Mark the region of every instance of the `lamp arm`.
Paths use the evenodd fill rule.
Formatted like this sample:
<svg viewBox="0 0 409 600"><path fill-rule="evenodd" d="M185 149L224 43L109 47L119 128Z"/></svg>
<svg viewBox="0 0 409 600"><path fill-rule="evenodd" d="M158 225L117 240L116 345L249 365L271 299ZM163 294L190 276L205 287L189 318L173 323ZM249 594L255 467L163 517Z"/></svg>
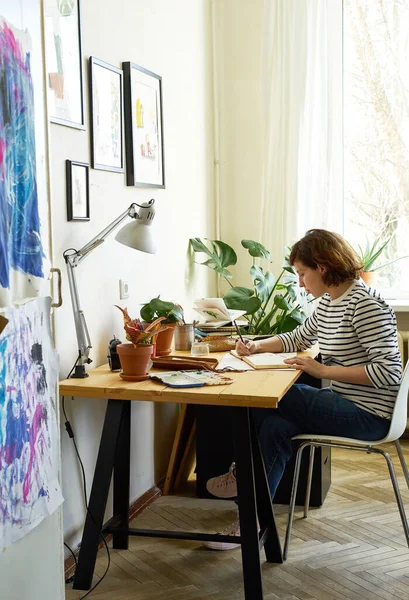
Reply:
<svg viewBox="0 0 409 600"><path fill-rule="evenodd" d="M73 377L82 378L87 376L84 365L92 362L89 356L90 349L92 348L91 342L84 314L80 306L80 303L77 284L74 270L76 266L75 259L75 254L69 255L64 255L67 266L67 272L73 311L78 347L78 356Z"/></svg>
<svg viewBox="0 0 409 600"><path fill-rule="evenodd" d="M125 220L128 216L134 218L139 218L136 207L140 205L133 203L120 215L104 229L98 234L89 242L76 252L76 264L78 264L95 248L104 242L105 240L123 220Z"/></svg>
<svg viewBox="0 0 409 600"><path fill-rule="evenodd" d="M63 255L67 266L68 279L73 310L76 333L79 353L73 377L82 378L86 377L85 365L92 362L89 357L89 353L92 346L84 314L81 308L80 303L78 289L74 270L83 259L94 249L104 242L105 240L126 217L140 218L136 207L144 208L134 202L120 215L96 236L79 250L71 249L66 250ZM147 206L153 205L155 199L151 199Z"/></svg>

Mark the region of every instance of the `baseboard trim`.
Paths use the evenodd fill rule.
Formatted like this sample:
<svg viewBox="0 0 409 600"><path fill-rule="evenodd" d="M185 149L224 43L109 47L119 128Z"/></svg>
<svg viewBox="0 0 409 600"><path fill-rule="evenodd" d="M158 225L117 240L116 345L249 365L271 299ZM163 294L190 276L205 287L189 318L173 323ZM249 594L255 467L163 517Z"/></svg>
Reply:
<svg viewBox="0 0 409 600"><path fill-rule="evenodd" d="M153 486L131 504L129 508L129 519L131 520L141 513L155 500L162 495L165 479L164 477L159 483ZM75 562L74 557L71 555L64 560L64 577L66 581L72 577L75 571ZM78 558L79 552L79 546L74 553L77 559ZM112 539L112 535L108 534L106 537L107 542ZM100 542L99 548L103 547L103 542Z"/></svg>

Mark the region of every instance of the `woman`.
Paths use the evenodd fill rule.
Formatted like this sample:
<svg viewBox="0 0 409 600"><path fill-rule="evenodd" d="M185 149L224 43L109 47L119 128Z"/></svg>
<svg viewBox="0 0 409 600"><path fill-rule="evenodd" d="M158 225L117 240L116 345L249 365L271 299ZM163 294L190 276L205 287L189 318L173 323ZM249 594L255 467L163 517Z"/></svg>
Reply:
<svg viewBox="0 0 409 600"><path fill-rule="evenodd" d="M322 364L309 357L289 358L285 362L316 378L330 380L330 386L322 389L296 383L280 401L277 409L253 409L252 414L258 432L271 494L273 499L287 462L292 455L291 438L297 434L315 433L369 440L381 439L388 431L401 377L401 360L397 338L396 318L392 310L375 290L367 287L359 277L362 266L354 250L340 235L324 230L312 229L292 247L290 262L298 274L300 286L315 297L320 299L313 314L293 331L258 341L238 342L235 350L243 356L261 352L290 352L307 349L318 341ZM235 497L237 493L234 465L228 473L208 480L207 489L217 497ZM219 543L215 549L225 549L223 545Z"/></svg>

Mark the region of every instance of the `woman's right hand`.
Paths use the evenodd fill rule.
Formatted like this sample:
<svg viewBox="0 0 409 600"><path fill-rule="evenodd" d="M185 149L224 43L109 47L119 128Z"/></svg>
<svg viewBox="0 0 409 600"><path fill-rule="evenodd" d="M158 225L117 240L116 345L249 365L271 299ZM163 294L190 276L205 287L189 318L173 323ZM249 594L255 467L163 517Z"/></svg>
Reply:
<svg viewBox="0 0 409 600"><path fill-rule="evenodd" d="M253 354L257 352L257 343L253 341L248 340L248 341L244 343L240 340L237 340L237 342L235 348L236 352L241 356Z"/></svg>

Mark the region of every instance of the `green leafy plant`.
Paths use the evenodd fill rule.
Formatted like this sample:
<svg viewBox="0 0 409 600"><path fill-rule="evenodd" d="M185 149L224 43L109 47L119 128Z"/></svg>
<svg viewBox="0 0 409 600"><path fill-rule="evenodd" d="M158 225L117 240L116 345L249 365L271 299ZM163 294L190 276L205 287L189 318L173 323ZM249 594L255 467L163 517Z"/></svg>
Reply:
<svg viewBox="0 0 409 600"><path fill-rule="evenodd" d="M382 264L378 266L374 266L376 262L393 238L391 237L383 241L381 235L371 244L367 238L365 247L358 245L357 253L362 263L364 272L375 271L382 269L391 264L406 257L400 257Z"/></svg>
<svg viewBox="0 0 409 600"><path fill-rule="evenodd" d="M253 287L236 286L230 281L233 276L227 268L237 263L237 254L231 246L219 240L212 240L197 238L190 238L190 246L195 253L205 253L209 258L201 263L217 273L229 284L230 288L223 298L228 309L246 310L245 318L249 321L249 333L257 335L268 335L290 331L304 321L307 316L305 310L310 299L303 289L299 288L297 275L289 262L290 247L285 248L286 253L281 273L276 277L268 268L270 260L270 253L261 243L251 240L242 240L241 244L248 252L253 259L253 263L250 269L250 274L252 281ZM264 267L257 263L262 261L268 264Z"/></svg>
<svg viewBox="0 0 409 600"><path fill-rule="evenodd" d="M142 344L150 344L154 342L157 334L170 328L160 324L164 321L165 317L161 317L155 320L147 326L144 326L140 320L131 318L126 307L124 309L117 305L114 305L123 313L124 323L124 329L126 333L126 339L132 343L135 346Z"/></svg>
<svg viewBox="0 0 409 600"><path fill-rule="evenodd" d="M156 319L163 318L164 323L174 323L178 322L184 324L184 313L183 308L179 305L171 302L163 301L158 296L143 305L140 311L140 315L143 321L148 322L154 321Z"/></svg>

